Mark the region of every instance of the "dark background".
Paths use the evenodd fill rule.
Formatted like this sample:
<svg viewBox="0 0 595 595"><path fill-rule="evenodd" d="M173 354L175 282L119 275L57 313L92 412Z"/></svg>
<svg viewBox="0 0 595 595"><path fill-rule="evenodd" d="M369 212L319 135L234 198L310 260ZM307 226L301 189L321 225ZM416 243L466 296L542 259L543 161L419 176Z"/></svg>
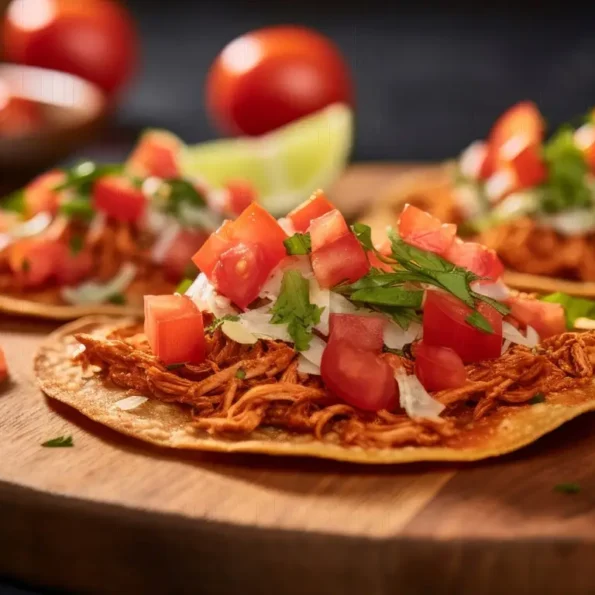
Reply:
<svg viewBox="0 0 595 595"><path fill-rule="evenodd" d="M152 126L169 128L188 142L198 142L216 137L204 111L203 90L207 68L224 45L236 36L251 29L272 24L297 23L315 27L338 43L353 71L357 90L357 130L355 160L434 160L454 155L471 141L484 136L495 118L508 106L521 99L535 99L552 126L569 119L595 105L595 8L568 3L563 10L543 3L529 4L426 2L413 7L405 3L361 0L356 4L305 0L267 2L263 0L164 0L131 0L127 1L138 23L143 45L143 66L120 107L114 122L97 143L81 150L81 154L112 159L126 155L140 129ZM0 593L14 595L30 592L0 585Z"/></svg>
<svg viewBox="0 0 595 595"><path fill-rule="evenodd" d="M369 0L354 2L235 0L169 0L162 2L131 0L127 2L137 20L144 45L143 66L122 104L117 120L123 145L140 129L152 125L169 128L190 143L216 137L204 110L203 91L207 69L221 48L237 35L257 27L283 23L297 23L315 27L333 39L342 50L354 74L357 93L357 132L355 160L411 159L441 159L457 153L472 140L485 136L494 119L507 107L521 99L534 99L553 126L584 112L595 103L595 6L570 4L555 12L555 4L503 3L424 2L415 4Z"/></svg>

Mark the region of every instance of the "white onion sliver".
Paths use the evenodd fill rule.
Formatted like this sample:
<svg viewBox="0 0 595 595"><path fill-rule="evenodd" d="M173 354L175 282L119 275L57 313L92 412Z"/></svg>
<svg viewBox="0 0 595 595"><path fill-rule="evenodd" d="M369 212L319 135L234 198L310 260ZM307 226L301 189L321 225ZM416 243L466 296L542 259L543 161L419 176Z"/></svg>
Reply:
<svg viewBox="0 0 595 595"><path fill-rule="evenodd" d="M245 326L238 321L233 321L225 320L221 326L222 332L229 338L237 343L250 345L254 344L259 340L256 336L247 330Z"/></svg>
<svg viewBox="0 0 595 595"><path fill-rule="evenodd" d="M319 337L314 335L311 339L309 348L301 353L301 355L313 364L320 368L322 356L326 347L326 342Z"/></svg>
<svg viewBox="0 0 595 595"><path fill-rule="evenodd" d="M231 301L217 293L215 289L210 283L205 274L201 273L185 293L197 306L203 312L209 312L218 318L228 315L237 314L237 312L231 304Z"/></svg>
<svg viewBox="0 0 595 595"><path fill-rule="evenodd" d="M176 239L181 230L179 223L175 221L171 221L161 233L159 237L152 247L151 256L152 261L159 264L163 262L170 248Z"/></svg>
<svg viewBox="0 0 595 595"><path fill-rule="evenodd" d="M44 211L37 214L30 219L20 224L15 226L10 229L9 235L16 239L18 239L35 236L46 230L52 222L52 217L50 213Z"/></svg>
<svg viewBox="0 0 595 595"><path fill-rule="evenodd" d="M284 217L277 220L277 222L284 232L289 236L293 236L296 232L292 222L290 219Z"/></svg>
<svg viewBox="0 0 595 595"><path fill-rule="evenodd" d="M118 273L111 280L104 284L93 281L89 281L75 287L62 287L61 294L64 300L72 304L97 304L106 302L112 296L118 294L123 293L134 279L136 274L137 268L133 263L127 262L122 265Z"/></svg>
<svg viewBox="0 0 595 595"><path fill-rule="evenodd" d="M351 302L340 294L334 292L330 292L330 313L343 314L362 313L363 309L359 309Z"/></svg>
<svg viewBox="0 0 595 595"><path fill-rule="evenodd" d="M501 349L501 355L505 353L509 348L511 344L511 341L507 339L506 338L503 342Z"/></svg>
<svg viewBox="0 0 595 595"><path fill-rule="evenodd" d="M539 344L540 338L540 337L536 330L531 326L527 326L526 329L526 340L535 345Z"/></svg>
<svg viewBox="0 0 595 595"><path fill-rule="evenodd" d="M531 348L536 346L539 342L539 338L533 328L531 332L527 332L527 336L525 336L515 327L511 324L503 320L502 327L503 338L513 343L519 344ZM530 327L527 327L528 331Z"/></svg>
<svg viewBox="0 0 595 595"><path fill-rule="evenodd" d="M445 406L432 398L415 375L408 375L401 367L395 374L395 378L399 386L400 396L400 404L405 410L408 416L412 418L418 417L420 418L435 419L439 417L440 413L444 410Z"/></svg>
<svg viewBox="0 0 595 595"><path fill-rule="evenodd" d="M321 375L320 367L307 360L304 356L300 354L298 358L298 362L297 371L300 373L312 375Z"/></svg>
<svg viewBox="0 0 595 595"><path fill-rule="evenodd" d="M271 317L270 313L259 311L248 311L240 316L240 323L251 333L260 338L279 340L287 342L292 342L292 338L289 334L286 324L273 324L269 321Z"/></svg>
<svg viewBox="0 0 595 595"><path fill-rule="evenodd" d="M284 258L281 262L271 273L268 279L259 293L259 297L268 299L275 301L280 293L283 276L286 271L293 270L297 270L305 279L309 279L313 278L313 273L309 257L300 255L301 256L291 256Z"/></svg>
<svg viewBox="0 0 595 595"><path fill-rule="evenodd" d="M471 289L481 295L500 301L504 300L510 296L510 290L502 280L494 282L476 281L471 284Z"/></svg>
<svg viewBox="0 0 595 595"><path fill-rule="evenodd" d="M401 349L406 345L421 337L422 332L422 328L421 324L413 322L411 323L406 331L401 328L398 324L392 321L388 321L384 328L383 341L386 346L391 349Z"/></svg>
<svg viewBox="0 0 595 595"><path fill-rule="evenodd" d="M309 295L310 303L319 307L323 309L322 310L319 323L315 327L318 331L327 336L329 335L329 326L330 308L331 292L327 289L321 288L315 278L310 281L310 288Z"/></svg>
<svg viewBox="0 0 595 595"><path fill-rule="evenodd" d="M114 405L119 409L125 411L129 411L134 409L138 407L150 399L146 397L137 395L124 398L118 401Z"/></svg>
<svg viewBox="0 0 595 595"><path fill-rule="evenodd" d="M222 221L221 217L213 211L204 207L196 207L191 205L185 201L180 204L178 213L181 222L186 225L193 227L198 227L207 231L214 231L221 225Z"/></svg>
<svg viewBox="0 0 595 595"><path fill-rule="evenodd" d="M462 153L459 160L459 168L462 175L467 178L474 179L479 179L480 172L487 150L487 144L483 141L475 141L468 146Z"/></svg>

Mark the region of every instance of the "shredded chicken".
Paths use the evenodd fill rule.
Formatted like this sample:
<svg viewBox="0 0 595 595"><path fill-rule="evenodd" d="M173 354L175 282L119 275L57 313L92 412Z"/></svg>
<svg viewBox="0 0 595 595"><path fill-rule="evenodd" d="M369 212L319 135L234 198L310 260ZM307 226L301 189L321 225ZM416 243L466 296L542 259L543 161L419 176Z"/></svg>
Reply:
<svg viewBox="0 0 595 595"><path fill-rule="evenodd" d="M359 410L339 400L326 391L319 377L302 374L297 371L297 353L283 342L260 341L254 345L241 345L229 340L219 329L207 339L207 360L198 366L185 365L169 369L152 355L147 341L140 328L116 329L104 339L85 334L75 336L86 348L77 358L80 364L98 366L104 379L122 388L154 398L191 407L194 426L215 435L244 437L264 425L291 432L308 433L318 439L365 447L389 447L407 445L434 445L443 443L458 433L456 409L462 403L473 405L473 417L476 421L499 407L523 405L540 393L545 395L581 386L591 381L595 359L595 333L568 333L545 341L533 350L517 345L498 359L467 366L467 383L464 387L434 393L434 397L448 407L439 420L411 419L402 410L371 413ZM414 362L393 354L383 354L386 361L395 369L403 367L411 374Z"/></svg>
<svg viewBox="0 0 595 595"><path fill-rule="evenodd" d="M549 228L541 226L534 220L524 217L498 225L485 231L476 240L497 251L504 264L515 271L531 274L553 276L588 281L595 281L595 235L564 236Z"/></svg>

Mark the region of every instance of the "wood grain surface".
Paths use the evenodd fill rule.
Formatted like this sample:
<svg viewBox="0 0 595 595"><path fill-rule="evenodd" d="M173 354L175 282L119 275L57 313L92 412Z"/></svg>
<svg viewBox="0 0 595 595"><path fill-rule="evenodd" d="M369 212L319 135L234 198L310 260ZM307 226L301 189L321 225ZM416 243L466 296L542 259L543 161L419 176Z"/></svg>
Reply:
<svg viewBox="0 0 595 595"><path fill-rule="evenodd" d="M12 377L0 396L0 574L32 583L91 593L297 593L353 594L418 593L490 595L500 593L595 593L595 415L586 415L516 454L479 464L457 465L413 465L391 468L367 468L315 460L281 460L258 456L221 456L164 451L119 435L44 397L36 387L31 369L33 353L40 338L55 328L55 323L0 317L0 342L5 349ZM42 448L40 443L60 435L73 435L74 448ZM582 489L575 495L553 490L560 482L578 482ZM371 177L379 187L378 166ZM384 172L386 180L394 174L394 166Z"/></svg>

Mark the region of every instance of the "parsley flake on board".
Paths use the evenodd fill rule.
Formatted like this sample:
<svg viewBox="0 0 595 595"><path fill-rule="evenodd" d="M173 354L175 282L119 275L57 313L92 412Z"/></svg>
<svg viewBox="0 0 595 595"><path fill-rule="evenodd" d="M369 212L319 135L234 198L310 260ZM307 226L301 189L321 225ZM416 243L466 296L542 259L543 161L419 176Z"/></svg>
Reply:
<svg viewBox="0 0 595 595"><path fill-rule="evenodd" d="M308 349L313 334L312 327L319 323L323 308L311 304L309 300L309 282L296 270L289 270L284 273L282 280L280 293L271 310L272 314L271 323L276 324L287 324L289 334L293 340L297 351L304 351Z"/></svg>
<svg viewBox="0 0 595 595"><path fill-rule="evenodd" d="M486 333L494 332L489 321L475 309L478 301L483 301L503 315L509 313L509 308L503 304L473 291L469 285L480 278L472 272L452 264L436 254L410 245L403 241L394 230L389 230L389 238L391 242L391 257L379 254L372 244L370 227L364 224L358 223L351 227L364 249L373 251L382 262L389 264L393 267L393 273L373 268L363 277L354 283L338 285L332 290L343 295L352 301L388 315L403 328L407 329L410 322L420 320L419 310L422 304L423 290L418 288L420 284L430 285L448 292L474 310L467 318L468 323ZM418 284L413 287L405 284Z"/></svg>
<svg viewBox="0 0 595 595"><path fill-rule="evenodd" d="M554 486L554 491L567 494L576 494L581 491L581 487L578 483L570 482L561 483Z"/></svg>
<svg viewBox="0 0 595 595"><path fill-rule="evenodd" d="M239 321L239 316L235 315L228 315L230 314L222 316L224 317L217 318L209 325L205 328L205 332L212 333L218 328L226 321Z"/></svg>
<svg viewBox="0 0 595 595"><path fill-rule="evenodd" d="M311 253L311 239L309 233L296 233L283 241L286 250L287 255L305 255Z"/></svg>
<svg viewBox="0 0 595 595"><path fill-rule="evenodd" d="M73 441L72 436L62 436L49 440L41 444L42 447L56 448L69 447L73 447L74 445Z"/></svg>

